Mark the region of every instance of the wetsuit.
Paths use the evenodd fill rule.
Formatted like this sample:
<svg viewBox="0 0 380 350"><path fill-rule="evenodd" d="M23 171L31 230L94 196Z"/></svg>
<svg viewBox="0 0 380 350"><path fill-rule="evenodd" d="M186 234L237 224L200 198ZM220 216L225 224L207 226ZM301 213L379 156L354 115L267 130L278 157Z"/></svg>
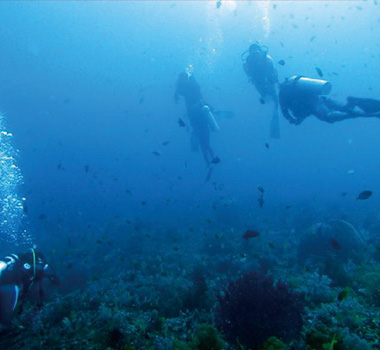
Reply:
<svg viewBox="0 0 380 350"><path fill-rule="evenodd" d="M259 52L255 54L250 54L247 58L245 63L243 66L246 74L251 78L250 80L260 94L263 99L268 95L272 97L273 101L277 104L277 95L275 90L275 86L278 81L278 77L277 72L274 66L273 59L269 55Z"/></svg>
<svg viewBox="0 0 380 350"><path fill-rule="evenodd" d="M261 96L260 101L261 103L265 103L266 96L270 96L273 101L274 106L271 123L270 134L271 138L280 138L278 105L278 98L276 90L276 86L278 82L278 75L272 58L260 49L259 51L249 54L243 66L246 75L250 77L250 81L255 87Z"/></svg>

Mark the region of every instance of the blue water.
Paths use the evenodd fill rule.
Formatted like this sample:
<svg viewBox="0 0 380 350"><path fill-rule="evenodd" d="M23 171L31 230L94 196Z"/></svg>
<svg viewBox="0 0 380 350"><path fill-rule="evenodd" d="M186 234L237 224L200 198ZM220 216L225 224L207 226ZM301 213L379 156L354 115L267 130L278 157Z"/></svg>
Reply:
<svg viewBox="0 0 380 350"><path fill-rule="evenodd" d="M210 204L229 200L246 215L238 225L248 225L255 222L254 217L274 217L289 204L298 210L305 205L324 209L334 204L337 211L352 212L374 210L380 203L376 194L370 202L356 202L352 198L364 188L379 192L380 157L379 152L379 120L359 119L329 125L311 117L300 126L294 126L281 119L282 140L270 140L268 129L270 106L259 104L257 93L244 76L240 55L254 40L266 45L275 61L285 59L286 65L278 67L280 80L295 74L317 77L315 67L319 66L333 85L332 97L344 100L347 95L376 98L380 85L377 73L379 44L375 38L379 19L377 4L371 1L307 2L269 2L237 1L223 2L219 10L213 2L136 1L126 2L0 2L2 56L1 61L0 105L7 122L7 130L13 134L12 146L19 151L17 163L24 180L19 192L28 205L27 226L37 241L46 228L46 222L40 219L43 213L53 227L57 222L62 230L80 229L90 223L101 228L117 214L121 220L138 218L159 225L203 224L206 217L214 221L216 214ZM200 154L191 154L188 133L177 125L176 120L186 114L184 104L174 105L173 98L176 77L188 64L193 66L195 75L209 103L221 110L234 111L235 119L219 121L221 131L212 135L211 144L221 160L208 184L203 183L207 172ZM258 185L265 188L265 206L261 210L256 203ZM163 153L159 158L151 153L156 150ZM347 192L348 196L341 199L340 192ZM214 182L223 189L215 190Z"/></svg>
<svg viewBox="0 0 380 350"><path fill-rule="evenodd" d="M337 211L373 210L380 202L376 195L368 203L356 203L352 197L365 188L379 192L378 177L380 173L379 120L356 119L330 125L311 118L298 127L281 120L282 140L270 140L268 128L270 107L259 104L257 93L244 76L240 55L254 40L266 45L275 61L285 59L285 66L277 66L281 80L295 74L317 77L315 67L320 67L333 85L332 96L342 100L348 95L376 98L380 83L377 74L379 43L375 40L378 21L376 4L372 1L322 2L276 2L230 1L217 8L214 2L137 1L133 2L2 2L0 11L2 48L0 98L1 110L7 120L8 130L13 133L13 147L19 151L17 163L25 181L18 195L25 197L28 206L27 227L37 239L46 228L46 221L38 219L43 213L52 225L58 221L63 230L79 229L90 222L100 227L117 215L122 219L142 219L161 225L203 224L206 218L216 219L210 204L229 200L246 215L238 225L255 223L253 217L274 217L287 205L325 208L335 204ZM229 120L219 120L221 131L211 135L211 145L221 160L208 184L203 184L207 172L200 154L191 153L188 133L177 125L176 120L185 115L185 105L172 103L176 76L188 65L192 65L206 99L219 109L234 111L236 118ZM265 188L265 206L261 211L256 202L258 184ZM163 153L159 158L151 154L157 150ZM340 198L340 192L348 192L347 198ZM213 182L223 188L216 191ZM163 141L171 141L167 146L161 146Z"/></svg>

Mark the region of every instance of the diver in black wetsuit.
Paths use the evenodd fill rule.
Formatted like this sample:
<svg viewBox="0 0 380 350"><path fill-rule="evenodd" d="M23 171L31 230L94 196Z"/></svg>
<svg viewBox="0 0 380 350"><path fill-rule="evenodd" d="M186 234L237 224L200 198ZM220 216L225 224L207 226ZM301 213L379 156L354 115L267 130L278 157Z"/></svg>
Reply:
<svg viewBox="0 0 380 350"><path fill-rule="evenodd" d="M59 285L59 280L53 268L47 262L42 253L38 252L34 249L29 249L26 253L20 254L12 254L0 260L0 324L6 328L10 326L14 311L19 301L20 307L19 312L22 312L24 304L29 294L33 288L37 288L38 294L38 307L42 306L44 296L44 292L42 283L45 278L49 280L54 284Z"/></svg>
<svg viewBox="0 0 380 350"><path fill-rule="evenodd" d="M218 157L214 157L214 153L210 146L210 129L214 131L220 130L209 107L205 102L201 93L199 85L194 76L187 72L183 72L179 76L176 83L175 102L178 103L180 96L183 96L185 100L188 116L192 127L191 146L193 151L197 151L199 145L203 154L207 166L221 162Z"/></svg>
<svg viewBox="0 0 380 350"><path fill-rule="evenodd" d="M341 104L323 95L328 95L331 90L331 84L324 80L314 79L298 76L292 76L280 85L279 100L282 112L284 116L290 123L298 125L307 117L313 115L319 119L326 122L331 123L359 117L380 117L380 100L354 97L347 97L347 104Z"/></svg>
<svg viewBox="0 0 380 350"><path fill-rule="evenodd" d="M242 58L244 61L243 68L246 74L250 78L250 82L253 84L260 95L260 101L263 105L265 103L265 99L268 95L272 100L274 104L270 129L270 138L280 138L279 118L277 89L278 81L278 74L273 61L272 57L268 55L268 49L264 46L260 46L257 44L253 44L248 48L250 49L242 54ZM247 52L248 56L244 57Z"/></svg>

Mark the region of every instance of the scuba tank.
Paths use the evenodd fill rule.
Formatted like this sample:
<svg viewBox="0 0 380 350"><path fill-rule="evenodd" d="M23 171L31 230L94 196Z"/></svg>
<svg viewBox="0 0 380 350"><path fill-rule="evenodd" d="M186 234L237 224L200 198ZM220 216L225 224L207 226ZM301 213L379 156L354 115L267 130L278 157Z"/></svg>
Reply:
<svg viewBox="0 0 380 350"><path fill-rule="evenodd" d="M307 92L318 95L327 95L331 92L332 87L331 83L325 80L318 79L314 79L300 76L294 76L290 78L289 79L289 83L290 82L298 89L303 90L301 91Z"/></svg>
<svg viewBox="0 0 380 350"><path fill-rule="evenodd" d="M214 114L211 111L208 105L204 105L202 108L203 113L207 114L206 115L208 125L213 132L215 132L219 130L220 128L216 121Z"/></svg>

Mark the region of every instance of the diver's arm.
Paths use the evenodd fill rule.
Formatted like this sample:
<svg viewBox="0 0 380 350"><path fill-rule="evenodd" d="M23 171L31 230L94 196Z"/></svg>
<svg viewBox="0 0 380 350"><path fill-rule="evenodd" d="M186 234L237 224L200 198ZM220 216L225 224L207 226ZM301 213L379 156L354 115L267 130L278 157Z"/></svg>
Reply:
<svg viewBox="0 0 380 350"><path fill-rule="evenodd" d="M179 104L178 103L180 99L180 95L178 91L177 89L174 95L174 100L175 104Z"/></svg>
<svg viewBox="0 0 380 350"><path fill-rule="evenodd" d="M281 109L282 113L285 118L286 119L292 124L299 125L302 121L302 119L294 117L290 112L290 110L288 108L281 105Z"/></svg>
<svg viewBox="0 0 380 350"><path fill-rule="evenodd" d="M251 61L250 56L248 56L244 64L243 63L243 68L246 75L249 77L248 82L251 83L253 82L253 78L252 78L254 70L255 70L254 65Z"/></svg>
<svg viewBox="0 0 380 350"><path fill-rule="evenodd" d="M285 119L286 119L292 124L297 124L296 121L299 118L295 118L290 112L287 101L288 100L284 91L286 91L286 86L282 86L280 89L279 98L279 104L283 115Z"/></svg>
<svg viewBox="0 0 380 350"><path fill-rule="evenodd" d="M46 264L44 271L43 278L47 278L53 285L58 286L60 285L60 281L56 273L54 268L50 265Z"/></svg>

